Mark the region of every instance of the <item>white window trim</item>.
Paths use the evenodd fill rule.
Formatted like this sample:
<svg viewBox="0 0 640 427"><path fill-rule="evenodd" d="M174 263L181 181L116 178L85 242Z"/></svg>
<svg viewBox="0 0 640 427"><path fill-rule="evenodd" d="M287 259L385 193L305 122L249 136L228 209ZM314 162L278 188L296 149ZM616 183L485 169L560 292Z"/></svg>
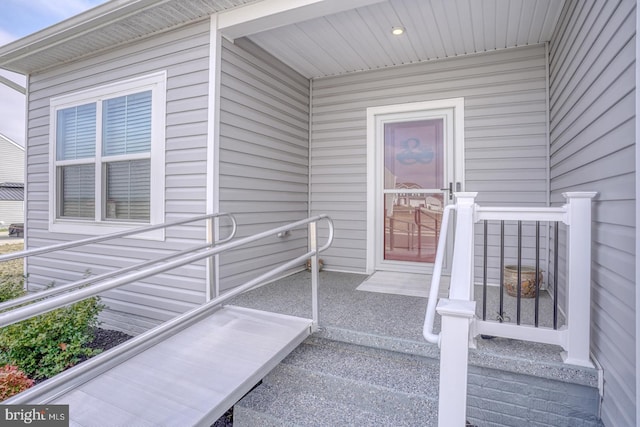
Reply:
<svg viewBox="0 0 640 427"><path fill-rule="evenodd" d="M102 235L165 222L165 133L166 111L166 71L155 73L93 88L50 99L49 168L49 232L91 235ZM151 147L151 178L150 201L150 223L130 222L116 222L102 221L98 216L102 211L101 184L96 177L96 196L96 219L90 220L57 218L56 208L57 198L57 179L56 166L63 163L56 161L57 110L93 102L99 103L102 99L118 97L147 90L152 90ZM164 229L133 236L132 238L152 240L164 240L165 236ZM91 161L101 163L101 153L96 152L96 156ZM96 132L101 133L101 120L97 120ZM79 163L87 163L85 158Z"/></svg>

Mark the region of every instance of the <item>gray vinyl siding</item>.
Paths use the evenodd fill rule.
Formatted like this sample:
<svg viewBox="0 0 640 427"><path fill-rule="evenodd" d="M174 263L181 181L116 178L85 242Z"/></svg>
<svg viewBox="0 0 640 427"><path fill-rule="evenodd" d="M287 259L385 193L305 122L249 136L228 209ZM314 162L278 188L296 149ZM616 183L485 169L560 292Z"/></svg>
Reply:
<svg viewBox="0 0 640 427"><path fill-rule="evenodd" d="M551 197L554 204L560 203L564 191L597 191L593 212L592 271L591 295L592 299L592 351L604 369L604 397L601 417L607 426L635 425L635 377L635 310L635 187L637 183L635 167L635 106L635 1L583 1L569 0L566 4L550 46L551 166Z"/></svg>
<svg viewBox="0 0 640 427"><path fill-rule="evenodd" d="M367 187L366 164L366 107L461 97L465 98L465 159L466 191L479 191L477 202L484 205L545 206L547 202L546 94L545 46L534 46L459 57L348 75L314 80L312 105L311 196L313 213L328 212L336 222L336 238L334 244L323 257L327 269L364 272L366 261L366 195Z"/></svg>
<svg viewBox="0 0 640 427"><path fill-rule="evenodd" d="M237 40L235 44L223 39L220 111L219 198L221 211L234 213L238 223L238 237L243 237L308 217L309 109L309 81L286 66L247 40ZM305 229L294 231L284 239L272 237L221 256L220 278L223 289L237 285L268 269L302 254L307 250L307 235Z"/></svg>
<svg viewBox="0 0 640 427"><path fill-rule="evenodd" d="M166 112L165 183L153 183L165 187L165 220L170 221L204 214L206 205L207 113L208 100L209 22L204 21L120 47L109 52L31 76L28 109L27 179L28 183L28 247L33 248L78 239L85 236L48 232L49 172L49 98L165 70L167 74ZM120 240L33 258L28 263L29 285L33 288L76 280L88 273L97 274L192 246L205 240L203 223L170 228L166 233L166 241ZM102 300L111 308L103 314L107 326L136 333L203 302L205 297L205 269L202 263L180 268L104 294Z"/></svg>

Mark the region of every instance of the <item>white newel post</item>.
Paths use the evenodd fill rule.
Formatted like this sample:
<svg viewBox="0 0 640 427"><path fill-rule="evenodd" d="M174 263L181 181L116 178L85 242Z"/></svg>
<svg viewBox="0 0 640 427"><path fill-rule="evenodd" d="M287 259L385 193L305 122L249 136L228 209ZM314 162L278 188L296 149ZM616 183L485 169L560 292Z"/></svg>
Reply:
<svg viewBox="0 0 640 427"><path fill-rule="evenodd" d="M569 192L562 195L567 199L567 221L568 225L566 274L567 278L567 322L568 330L566 350L562 355L565 363L582 366L593 367L589 357L590 347L590 318L591 306L590 302L591 290L591 203L597 192Z"/></svg>
<svg viewBox="0 0 640 427"><path fill-rule="evenodd" d="M467 386L469 338L470 324L475 315L475 301L468 301L441 299L436 310L441 317L440 364L439 399L438 404L438 427L465 426L466 420Z"/></svg>
<svg viewBox="0 0 640 427"><path fill-rule="evenodd" d="M475 317L475 304L472 291L473 269L473 232L475 205L474 199L477 193L456 193L456 231L449 299L440 299L436 310L441 317L442 323L440 338L440 370L439 393L438 426L442 427L457 426L464 426L466 419L468 357L471 320Z"/></svg>
<svg viewBox="0 0 640 427"><path fill-rule="evenodd" d="M473 300L473 255L474 233L475 198L478 192L460 192L455 194L456 200L456 215L454 248L453 261L451 273L451 283L449 297L456 300Z"/></svg>

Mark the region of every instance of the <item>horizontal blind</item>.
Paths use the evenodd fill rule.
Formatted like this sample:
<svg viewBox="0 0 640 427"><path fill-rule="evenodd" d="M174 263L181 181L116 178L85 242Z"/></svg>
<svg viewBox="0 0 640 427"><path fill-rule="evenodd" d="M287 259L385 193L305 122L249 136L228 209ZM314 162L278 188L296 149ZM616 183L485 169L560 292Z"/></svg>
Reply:
<svg viewBox="0 0 640 427"><path fill-rule="evenodd" d="M95 157L96 135L96 104L92 103L58 110L57 115L56 142L57 151L56 154L57 160L68 160Z"/></svg>
<svg viewBox="0 0 640 427"><path fill-rule="evenodd" d="M123 155L150 151L151 141L151 110L152 102L151 90L139 93L124 96L103 101L103 156Z"/></svg>
<svg viewBox="0 0 640 427"><path fill-rule="evenodd" d="M62 191L60 198L60 216L74 218L95 218L95 168L94 164L66 166L59 167L59 179L62 181L60 187Z"/></svg>
<svg viewBox="0 0 640 427"><path fill-rule="evenodd" d="M109 219L143 221L149 221L150 217L150 159L137 160L106 163L106 176L107 190L106 212L105 217Z"/></svg>

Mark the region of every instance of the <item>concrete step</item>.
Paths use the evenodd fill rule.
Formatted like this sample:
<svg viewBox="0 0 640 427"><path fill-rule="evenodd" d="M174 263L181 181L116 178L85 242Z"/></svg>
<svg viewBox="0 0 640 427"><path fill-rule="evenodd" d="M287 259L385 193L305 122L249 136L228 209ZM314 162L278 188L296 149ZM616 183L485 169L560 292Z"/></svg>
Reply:
<svg viewBox="0 0 640 427"><path fill-rule="evenodd" d="M436 424L438 374L433 361L426 358L315 338L309 338L264 379L263 383L234 407L234 426L292 425L301 426L351 425L368 426L392 425L401 426L428 426Z"/></svg>

